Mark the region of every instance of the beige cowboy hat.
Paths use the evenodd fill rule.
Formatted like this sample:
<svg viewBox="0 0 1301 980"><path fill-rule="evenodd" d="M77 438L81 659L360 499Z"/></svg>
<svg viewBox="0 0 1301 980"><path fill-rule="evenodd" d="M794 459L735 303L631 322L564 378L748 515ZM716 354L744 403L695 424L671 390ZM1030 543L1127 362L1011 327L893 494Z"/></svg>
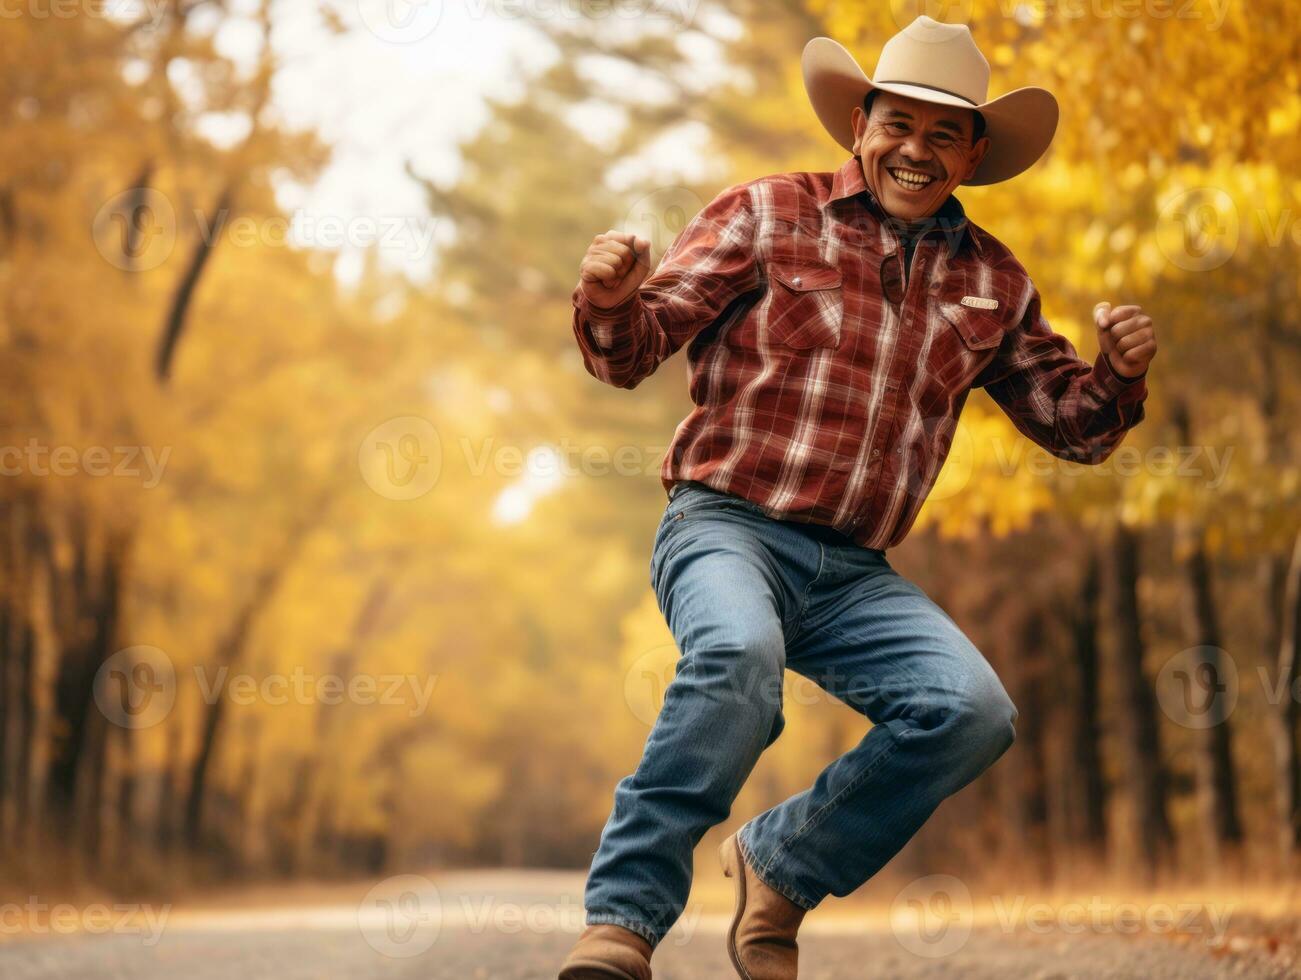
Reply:
<svg viewBox="0 0 1301 980"><path fill-rule="evenodd" d="M873 79L867 77L847 49L830 38L818 37L806 44L802 60L804 84L818 119L841 146L853 152L852 109L861 105L868 91L877 89L931 103L979 110L984 118L991 147L971 178L963 183L975 185L995 183L1015 176L1037 162L1052 141L1059 115L1057 100L1045 88L1024 87L987 102L990 65L976 45L967 26L941 23L922 15L884 44Z"/></svg>

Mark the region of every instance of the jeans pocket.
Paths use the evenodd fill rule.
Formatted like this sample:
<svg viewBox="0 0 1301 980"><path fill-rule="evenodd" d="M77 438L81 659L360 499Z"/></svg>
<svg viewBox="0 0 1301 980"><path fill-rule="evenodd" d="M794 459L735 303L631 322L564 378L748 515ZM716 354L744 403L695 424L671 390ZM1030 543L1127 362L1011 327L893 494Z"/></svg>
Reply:
<svg viewBox="0 0 1301 980"><path fill-rule="evenodd" d="M702 530L726 532L731 529L743 534L739 524L752 523L757 519L769 520L760 505L744 498L693 482L677 491L666 508L655 536L650 565L651 579L654 584L662 574L661 567L667 563ZM700 525L710 524L707 530Z"/></svg>

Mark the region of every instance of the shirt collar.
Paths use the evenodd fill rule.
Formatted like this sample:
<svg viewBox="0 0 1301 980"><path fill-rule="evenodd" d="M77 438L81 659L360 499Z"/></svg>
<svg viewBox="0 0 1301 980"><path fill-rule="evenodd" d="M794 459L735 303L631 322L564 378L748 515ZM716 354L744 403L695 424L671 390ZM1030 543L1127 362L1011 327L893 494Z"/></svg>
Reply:
<svg viewBox="0 0 1301 980"><path fill-rule="evenodd" d="M878 221L890 220L866 184L859 156L852 156L834 173L827 205L843 200L854 200ZM950 196L933 218L937 227L927 235L937 235L948 244L950 257L954 255L964 240L970 241L977 254L983 254L978 232L966 217L964 208L955 196Z"/></svg>

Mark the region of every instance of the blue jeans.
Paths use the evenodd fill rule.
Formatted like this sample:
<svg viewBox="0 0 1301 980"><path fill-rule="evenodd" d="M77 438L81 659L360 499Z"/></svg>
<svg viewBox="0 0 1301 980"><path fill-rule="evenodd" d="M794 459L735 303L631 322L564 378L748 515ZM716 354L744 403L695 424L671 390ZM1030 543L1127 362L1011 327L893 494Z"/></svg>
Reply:
<svg viewBox="0 0 1301 980"><path fill-rule="evenodd" d="M847 896L883 867L917 831L941 802L983 772L1012 745L1017 711L988 662L947 614L890 566L883 551L863 548L822 529L769 518L753 503L693 481L676 484L655 536L650 568L654 591L681 655L636 772L620 781L585 887L587 923L619 924L657 945L684 910L691 885L693 850L708 830L728 818L733 801L764 750L783 729L782 678L788 666L869 718L873 725L857 746L827 766L811 787L748 821L739 832L740 847L759 878L802 908L813 909L826 895Z"/></svg>

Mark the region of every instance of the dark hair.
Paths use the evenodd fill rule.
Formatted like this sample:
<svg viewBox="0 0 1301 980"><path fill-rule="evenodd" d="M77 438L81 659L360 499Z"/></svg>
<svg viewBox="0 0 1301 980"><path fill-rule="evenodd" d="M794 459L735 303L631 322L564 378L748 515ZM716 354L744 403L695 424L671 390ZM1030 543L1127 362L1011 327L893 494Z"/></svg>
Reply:
<svg viewBox="0 0 1301 980"><path fill-rule="evenodd" d="M978 141L985 133L986 125L983 115L978 111L972 109L973 121L972 143ZM863 110L865 114L870 116L871 108L876 96L880 94L880 89L872 88L866 94L863 101Z"/></svg>

